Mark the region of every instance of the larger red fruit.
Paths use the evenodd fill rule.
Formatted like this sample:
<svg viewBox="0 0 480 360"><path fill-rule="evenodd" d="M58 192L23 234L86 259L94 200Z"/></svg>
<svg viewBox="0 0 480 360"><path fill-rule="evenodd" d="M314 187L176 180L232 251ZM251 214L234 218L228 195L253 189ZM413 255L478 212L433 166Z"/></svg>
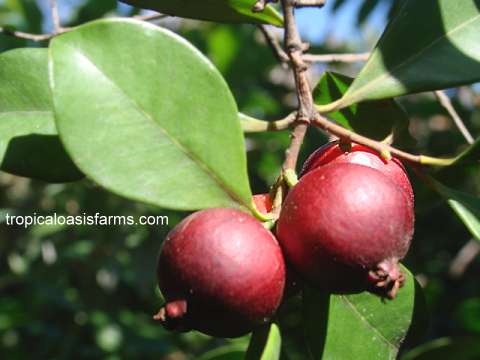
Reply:
<svg viewBox="0 0 480 360"><path fill-rule="evenodd" d="M370 167L378 170L388 177L404 190L412 205L414 196L412 187L407 175L405 168L399 159L394 157L390 160L385 160L375 151L363 145L352 143L351 148L347 150L342 148L337 140L321 147L311 154L305 162L301 171L300 177L315 169L328 164L335 163L353 163Z"/></svg>
<svg viewBox="0 0 480 360"><path fill-rule="evenodd" d="M399 268L399 260L403 258L407 252L412 238L414 218L413 211L404 192L387 177L377 170L365 166L354 164L336 163L321 167L306 174L287 196L277 226L277 236L288 260L301 275L323 289L335 293L347 293L365 290L381 290L384 295L393 298L404 280Z"/></svg>
<svg viewBox="0 0 480 360"><path fill-rule="evenodd" d="M155 316L169 328L180 330L194 329L215 337L233 337L240 336L269 321L274 314L281 301L285 282L285 265L281 250L274 236L267 230L252 216L234 209L208 209L190 215L174 228L168 235L163 245L159 256L157 272L160 289L167 301L166 306Z"/></svg>

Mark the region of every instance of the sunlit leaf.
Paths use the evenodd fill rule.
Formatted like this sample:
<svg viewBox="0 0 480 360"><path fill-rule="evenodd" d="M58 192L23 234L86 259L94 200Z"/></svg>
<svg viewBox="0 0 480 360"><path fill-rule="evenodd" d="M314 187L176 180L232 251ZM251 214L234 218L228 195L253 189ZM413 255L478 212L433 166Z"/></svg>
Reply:
<svg viewBox="0 0 480 360"><path fill-rule="evenodd" d="M212 64L187 42L171 32L144 22L130 20L110 19L87 24L54 39L51 43L52 86L58 130L67 150L79 168L92 179L109 190L131 199L142 201L166 208L190 210L212 207L250 207L251 197L246 169L244 142L235 102L224 80Z"/></svg>
<svg viewBox="0 0 480 360"><path fill-rule="evenodd" d="M371 57L339 104L343 107L359 101L388 98L406 94L429 90L442 89L463 84L473 83L480 80L480 48L478 44L478 35L480 31L480 2L476 0L406 0L401 8L388 26Z"/></svg>

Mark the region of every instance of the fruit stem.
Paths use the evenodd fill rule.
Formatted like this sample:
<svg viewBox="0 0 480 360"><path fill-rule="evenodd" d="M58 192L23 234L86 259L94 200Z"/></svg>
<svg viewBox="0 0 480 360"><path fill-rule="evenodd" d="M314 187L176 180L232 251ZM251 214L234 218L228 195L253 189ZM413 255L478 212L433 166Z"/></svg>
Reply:
<svg viewBox="0 0 480 360"><path fill-rule="evenodd" d="M184 331L188 330L185 326L184 318L187 313L187 300L176 300L171 302L166 303L153 317L153 319L159 321L166 329L180 331Z"/></svg>
<svg viewBox="0 0 480 360"><path fill-rule="evenodd" d="M374 288L374 292L379 291L381 296L392 300L395 299L399 289L404 286L405 276L400 269L399 262L397 258L392 258L383 261L379 264L378 264L376 269L369 271L368 276L368 281Z"/></svg>
<svg viewBox="0 0 480 360"><path fill-rule="evenodd" d="M294 186L298 183L298 177L295 170L291 169L286 169L284 175L284 179L286 183L290 188Z"/></svg>
<svg viewBox="0 0 480 360"><path fill-rule="evenodd" d="M250 207L251 213L259 220L264 223L272 221L272 220L274 217L271 213L267 213L267 214L260 211L257 208L253 199Z"/></svg>

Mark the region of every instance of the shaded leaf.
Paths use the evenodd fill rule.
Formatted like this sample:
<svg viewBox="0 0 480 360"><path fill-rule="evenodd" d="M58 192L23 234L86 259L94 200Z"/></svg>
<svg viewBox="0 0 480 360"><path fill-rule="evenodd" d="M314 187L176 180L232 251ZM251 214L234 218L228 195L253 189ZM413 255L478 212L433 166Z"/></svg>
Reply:
<svg viewBox="0 0 480 360"><path fill-rule="evenodd" d="M280 331L277 325L272 323L258 329L253 332L245 358L245 360L277 360L280 358L281 348L281 336Z"/></svg>
<svg viewBox="0 0 480 360"><path fill-rule="evenodd" d="M455 163L454 161L453 165L461 165L465 164L478 163L480 159L480 138L479 138L471 145L455 158Z"/></svg>
<svg viewBox="0 0 480 360"><path fill-rule="evenodd" d="M351 360L395 359L402 344L406 338L418 338L425 327L425 304L421 290L416 283L412 274L403 268L407 276L406 284L399 292L396 299L390 301L386 301L377 296L366 292L353 295L330 295L311 289L307 289L304 294L304 318L307 334L307 338L313 358L326 360L333 359Z"/></svg>
<svg viewBox="0 0 480 360"><path fill-rule="evenodd" d="M251 196L246 169L244 141L238 118L236 104L224 80L212 64L187 42L171 32L144 22L122 19L109 19L91 23L56 38L51 42L52 84L58 131L68 151L80 169L95 181L109 190L125 197L172 209L193 210L201 208L251 206Z"/></svg>
<svg viewBox="0 0 480 360"><path fill-rule="evenodd" d="M435 180L431 179L432 184L439 194L447 201L449 205L454 211L474 237L478 240L480 240L480 198L467 193L455 190L448 187Z"/></svg>
<svg viewBox="0 0 480 360"><path fill-rule="evenodd" d="M121 1L134 6L154 10L164 14L188 18L222 22L245 23L264 23L278 26L282 26L283 22L282 18L272 6L268 5L263 12L256 13L251 10L255 4L257 0L211 0L207 1L189 0L121 0Z"/></svg>
<svg viewBox="0 0 480 360"><path fill-rule="evenodd" d="M227 345L228 346L221 347L210 351L200 356L198 360L244 360L245 351L237 346Z"/></svg>
<svg viewBox="0 0 480 360"><path fill-rule="evenodd" d="M437 339L413 349L401 357L401 360L433 360L444 359L467 360L475 360L480 358L480 337L467 337L463 338L443 338Z"/></svg>
<svg viewBox="0 0 480 360"><path fill-rule="evenodd" d="M46 49L18 49L6 52L0 55L0 169L16 175L34 178L50 182L65 182L79 180L84 176L73 163L65 151L57 135L52 109L51 96L48 84L48 57Z"/></svg>
<svg viewBox="0 0 480 360"><path fill-rule="evenodd" d="M362 5L359 11L357 19L357 23L360 25L364 24L368 17L373 11L377 6L379 4L380 0L365 0Z"/></svg>
<svg viewBox="0 0 480 360"><path fill-rule="evenodd" d="M422 1L407 0L387 27L372 55L346 94L338 105L342 107L365 100L388 98L415 92L447 88L463 84L473 83L480 80L480 48L478 44L478 34L480 30L480 0L426 0Z"/></svg>
<svg viewBox="0 0 480 360"><path fill-rule="evenodd" d="M394 99L385 100L371 101L353 105L335 112L329 113L330 117L346 128L368 137L381 141L393 133L395 143L404 147L410 147L414 145L415 141L411 136L408 130L409 120L405 112ZM330 103L342 97L353 81L353 79L344 75L330 72L326 72L314 90L314 102L321 105Z"/></svg>

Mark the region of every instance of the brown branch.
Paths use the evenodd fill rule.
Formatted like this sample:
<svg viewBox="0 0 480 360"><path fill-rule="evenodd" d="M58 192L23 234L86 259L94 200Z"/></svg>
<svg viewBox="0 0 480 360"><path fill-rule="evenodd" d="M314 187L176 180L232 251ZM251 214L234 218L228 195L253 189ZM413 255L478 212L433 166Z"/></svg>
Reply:
<svg viewBox="0 0 480 360"><path fill-rule="evenodd" d="M157 13L153 14L145 15L136 15L131 18L134 19L142 21L153 21L163 19L169 16L170 15L168 15Z"/></svg>
<svg viewBox="0 0 480 360"><path fill-rule="evenodd" d="M466 140L469 144L473 144L475 140L465 125L458 113L455 109L449 97L445 92L440 90L441 91L435 91L434 93L440 103L447 111L452 118L455 124Z"/></svg>
<svg viewBox="0 0 480 360"><path fill-rule="evenodd" d="M326 131L327 132L336 136L341 140L347 142L354 142L372 148L382 155L383 157L388 158L393 155L398 158L409 162L423 164L442 166L447 166L454 162L455 159L445 159L429 157L424 155L416 155L398 149L384 142L380 142L361 135L351 131L337 124L332 122L323 116L318 115L313 122L314 125Z"/></svg>
<svg viewBox="0 0 480 360"><path fill-rule="evenodd" d="M312 63L317 62L323 63L334 62L343 62L347 63L367 61L371 53L367 52L366 53L350 54L323 54L319 55L315 54L305 54L303 57L304 61Z"/></svg>
<svg viewBox="0 0 480 360"><path fill-rule="evenodd" d="M325 5L326 1L327 0L295 0L293 1L292 2L292 6L297 8L308 7L321 7Z"/></svg>
<svg viewBox="0 0 480 360"><path fill-rule="evenodd" d="M55 32L40 34L36 34L19 31L6 28L0 26L0 34L21 39L29 40L35 42L39 42L46 41L50 40L56 36L73 30L75 27L60 27L60 29ZM138 15L130 18L143 21L152 21L168 17L168 15L160 14L152 14L150 15Z"/></svg>
<svg viewBox="0 0 480 360"><path fill-rule="evenodd" d="M13 37L20 39L23 39L32 41L37 42L45 41L49 40L58 34L53 33L39 34L33 34L19 31L13 30L6 28L0 27L0 34Z"/></svg>
<svg viewBox="0 0 480 360"><path fill-rule="evenodd" d="M53 29L53 33L57 34L61 32L62 30L59 14L57 2L56 0L50 0L50 7L52 20L54 31Z"/></svg>
<svg viewBox="0 0 480 360"><path fill-rule="evenodd" d="M272 32L264 25L259 25L258 27L259 29L262 33L267 43L278 60L283 65L284 65L288 64L290 60L289 57L283 49L280 44L278 40Z"/></svg>
<svg viewBox="0 0 480 360"><path fill-rule="evenodd" d="M295 170L297 163L299 154L307 131L309 126L308 123L298 123L295 127L291 133L291 142L289 147L286 151L286 157L283 166L284 171L291 169Z"/></svg>
<svg viewBox="0 0 480 360"><path fill-rule="evenodd" d="M281 0L284 16L284 29L285 27L284 41L285 47L293 70L297 92L297 97L299 105L297 113L297 120L291 135L292 139L290 146L286 152L286 157L282 168L283 172L291 169L295 170L301 146L303 142L310 121L316 117L317 113L315 108L311 90L306 74L308 67L303 60L303 51L307 48L301 40L296 24L294 13L295 6L298 6L298 0Z"/></svg>

